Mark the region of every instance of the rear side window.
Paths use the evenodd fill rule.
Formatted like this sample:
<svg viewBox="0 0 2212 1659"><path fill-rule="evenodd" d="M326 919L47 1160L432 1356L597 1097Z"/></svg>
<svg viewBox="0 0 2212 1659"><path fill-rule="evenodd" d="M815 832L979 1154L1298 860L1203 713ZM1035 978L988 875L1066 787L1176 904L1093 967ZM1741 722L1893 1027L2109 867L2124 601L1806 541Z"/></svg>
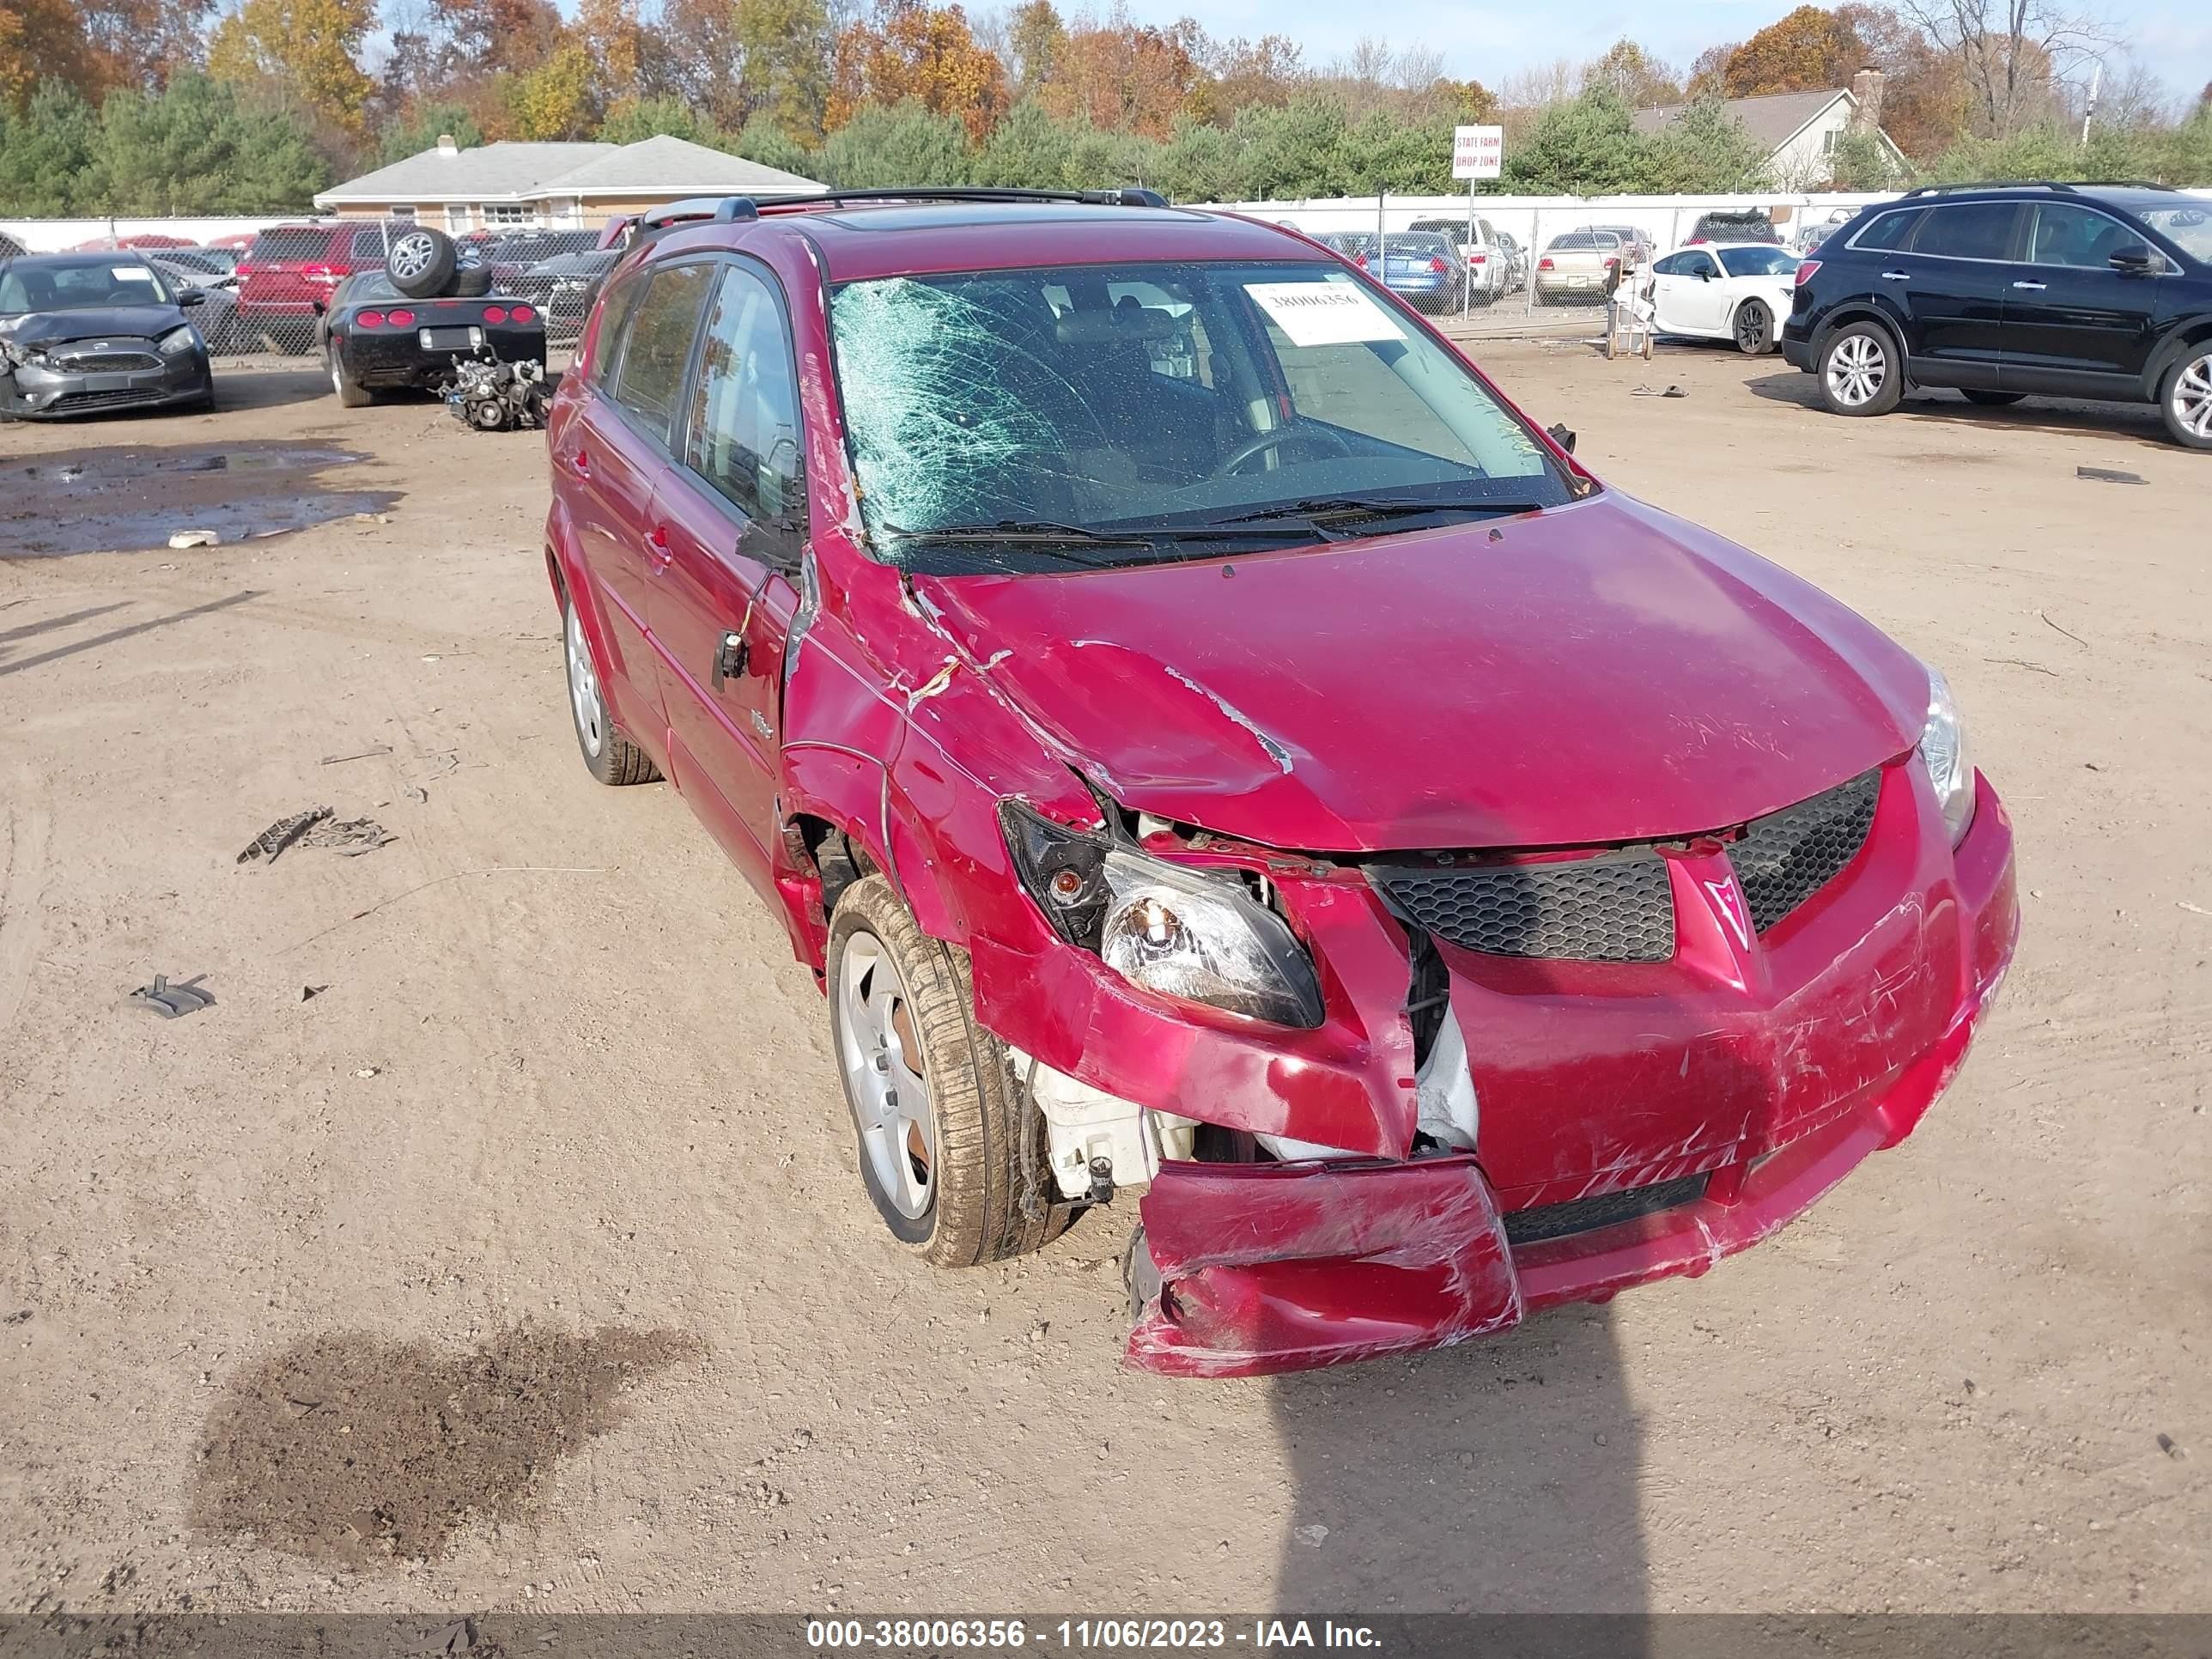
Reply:
<svg viewBox="0 0 2212 1659"><path fill-rule="evenodd" d="M780 519L799 507L799 449L795 373L780 309L766 283L745 269L726 268L706 327L699 373L688 422L685 464L749 517Z"/></svg>
<svg viewBox="0 0 2212 1659"><path fill-rule="evenodd" d="M1893 251L1905 246L1913 229L1923 216L1923 209L1896 210L1881 215L1853 238L1850 245L1856 248L1880 251Z"/></svg>
<svg viewBox="0 0 2212 1659"><path fill-rule="evenodd" d="M635 275L610 289L603 303L590 368L590 380L594 388L611 392L625 325L645 288L645 278Z"/></svg>
<svg viewBox="0 0 2212 1659"><path fill-rule="evenodd" d="M350 258L357 262L380 262L386 258L386 249L382 230L379 229L356 231L351 241Z"/></svg>
<svg viewBox="0 0 2212 1659"><path fill-rule="evenodd" d="M636 416L646 430L668 443L701 314L717 267L703 263L662 268L651 273L628 327L619 364L616 367L615 400Z"/></svg>
<svg viewBox="0 0 2212 1659"><path fill-rule="evenodd" d="M2019 209L2014 202L1960 204L1932 209L1915 237L1911 251L1916 254L1984 260L2002 260L2008 256Z"/></svg>
<svg viewBox="0 0 2212 1659"><path fill-rule="evenodd" d="M250 257L255 263L278 262L304 262L321 259L327 255L331 234L327 228L307 227L267 229L256 237Z"/></svg>

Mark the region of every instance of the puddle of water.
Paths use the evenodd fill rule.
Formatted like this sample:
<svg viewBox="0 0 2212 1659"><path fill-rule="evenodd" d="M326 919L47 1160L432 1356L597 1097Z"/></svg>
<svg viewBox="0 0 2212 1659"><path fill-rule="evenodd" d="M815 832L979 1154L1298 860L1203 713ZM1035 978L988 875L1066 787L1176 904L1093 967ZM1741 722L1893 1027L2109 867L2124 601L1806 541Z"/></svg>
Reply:
<svg viewBox="0 0 2212 1659"><path fill-rule="evenodd" d="M0 558L164 549L178 529L210 529L226 544L292 532L359 514L386 511L398 499L397 492L326 489L318 474L367 459L354 452L305 444L273 442L240 446L203 446L162 449L91 449L52 454L0 468Z"/></svg>
<svg viewBox="0 0 2212 1659"><path fill-rule="evenodd" d="M430 1559L472 1518L495 1525L524 1508L541 1473L620 1423L620 1393L704 1346L685 1333L605 1328L580 1336L524 1326L471 1352L345 1333L309 1338L240 1375L210 1413L194 1469L191 1523L205 1531L241 1535L308 1559L359 1565L382 1559Z"/></svg>

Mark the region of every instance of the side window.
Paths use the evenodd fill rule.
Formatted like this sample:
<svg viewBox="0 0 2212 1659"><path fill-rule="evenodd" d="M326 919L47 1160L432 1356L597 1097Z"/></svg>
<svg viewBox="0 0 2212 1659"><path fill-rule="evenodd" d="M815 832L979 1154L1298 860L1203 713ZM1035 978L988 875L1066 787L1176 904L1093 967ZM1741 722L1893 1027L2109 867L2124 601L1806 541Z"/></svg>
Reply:
<svg viewBox="0 0 2212 1659"><path fill-rule="evenodd" d="M623 331L645 285L643 276L633 276L614 287L606 295L593 348L594 356L589 374L593 388L611 393L614 376L618 363Z"/></svg>
<svg viewBox="0 0 2212 1659"><path fill-rule="evenodd" d="M1910 234L1923 215L1922 210L1911 209L1882 214L1855 237L1850 246L1856 248L1879 251L1893 251L1905 246L1910 239Z"/></svg>
<svg viewBox="0 0 2212 1659"><path fill-rule="evenodd" d="M780 309L766 283L743 267L725 267L706 328L698 377L690 407L685 463L713 488L751 518L781 519L803 507L795 371Z"/></svg>
<svg viewBox="0 0 2212 1659"><path fill-rule="evenodd" d="M1714 278L1723 274L1713 255L1702 250L1690 255L1684 273L1694 277Z"/></svg>
<svg viewBox="0 0 2212 1659"><path fill-rule="evenodd" d="M619 362L615 368L614 398L665 444L668 443L702 307L718 267L704 263L665 267L650 272L633 316L629 319Z"/></svg>
<svg viewBox="0 0 2212 1659"><path fill-rule="evenodd" d="M2112 253L2122 247L2139 244L2143 239L2105 215L2074 204L2046 204L2039 205L2029 259L2033 264L2076 268L2106 269Z"/></svg>
<svg viewBox="0 0 2212 1659"><path fill-rule="evenodd" d="M1653 268L1655 274L1668 276L1688 275L1690 255L1679 252L1665 256L1656 262Z"/></svg>
<svg viewBox="0 0 2212 1659"><path fill-rule="evenodd" d="M2008 257L2019 209L2014 202L1960 204L1930 209L1910 249L1916 254L1985 260L2002 260Z"/></svg>
<svg viewBox="0 0 2212 1659"><path fill-rule="evenodd" d="M352 240L350 258L356 262L381 262L386 255L381 229L356 231Z"/></svg>

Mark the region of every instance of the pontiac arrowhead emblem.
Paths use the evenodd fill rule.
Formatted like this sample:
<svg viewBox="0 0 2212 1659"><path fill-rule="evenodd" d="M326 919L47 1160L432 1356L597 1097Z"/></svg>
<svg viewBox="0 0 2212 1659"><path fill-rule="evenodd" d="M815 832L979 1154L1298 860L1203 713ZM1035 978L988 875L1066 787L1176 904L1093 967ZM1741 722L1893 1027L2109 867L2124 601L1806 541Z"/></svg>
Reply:
<svg viewBox="0 0 2212 1659"><path fill-rule="evenodd" d="M1746 903L1738 883L1732 874L1723 878L1704 880L1702 884L1712 902L1714 909L1741 949L1747 951L1752 946L1752 932Z"/></svg>

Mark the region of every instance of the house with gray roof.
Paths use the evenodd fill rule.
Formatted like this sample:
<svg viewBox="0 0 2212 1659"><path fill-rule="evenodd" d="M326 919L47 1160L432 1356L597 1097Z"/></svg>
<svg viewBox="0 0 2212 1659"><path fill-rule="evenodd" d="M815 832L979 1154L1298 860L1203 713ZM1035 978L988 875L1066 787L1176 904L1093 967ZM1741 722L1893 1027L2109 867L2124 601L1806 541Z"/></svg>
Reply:
<svg viewBox="0 0 2212 1659"><path fill-rule="evenodd" d="M1844 134L1857 127L1871 131L1901 171L1905 157L1880 126L1883 74L1869 68L1855 76L1850 88L1767 95L1727 100L1722 106L1768 150L1767 179L1772 189L1786 191L1806 191L1828 182L1835 149ZM1637 110L1632 116L1637 131L1653 137L1681 116L1691 106L1679 104Z"/></svg>
<svg viewBox="0 0 2212 1659"><path fill-rule="evenodd" d="M818 182L664 133L625 146L598 142L499 142L465 149L443 136L435 147L322 191L313 198L316 208L350 217L413 219L456 233L483 228L598 228L607 218L689 198L732 195L772 197L820 191Z"/></svg>

